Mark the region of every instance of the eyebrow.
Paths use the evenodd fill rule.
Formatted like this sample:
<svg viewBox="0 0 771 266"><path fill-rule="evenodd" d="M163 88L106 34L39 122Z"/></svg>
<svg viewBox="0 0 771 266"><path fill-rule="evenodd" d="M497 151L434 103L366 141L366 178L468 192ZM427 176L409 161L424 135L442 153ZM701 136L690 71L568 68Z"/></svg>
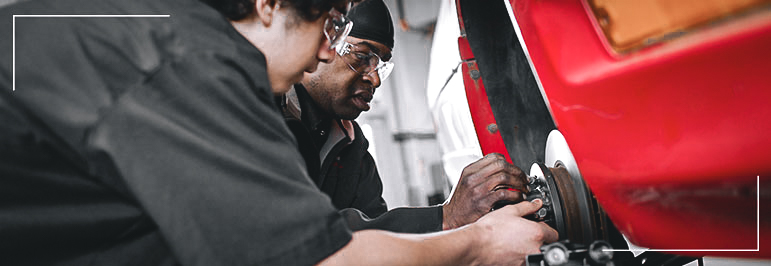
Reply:
<svg viewBox="0 0 771 266"><path fill-rule="evenodd" d="M356 44L359 45L364 45L368 47L372 51L379 55L381 52L379 49L372 44L366 41L362 41ZM390 60L391 56L390 54L382 56L384 57L381 58L386 61Z"/></svg>
<svg viewBox="0 0 771 266"><path fill-rule="evenodd" d="M333 5L333 7L332 8L337 10L339 12L344 15L347 15L348 12L352 6L352 2L348 2L347 4L341 4Z"/></svg>

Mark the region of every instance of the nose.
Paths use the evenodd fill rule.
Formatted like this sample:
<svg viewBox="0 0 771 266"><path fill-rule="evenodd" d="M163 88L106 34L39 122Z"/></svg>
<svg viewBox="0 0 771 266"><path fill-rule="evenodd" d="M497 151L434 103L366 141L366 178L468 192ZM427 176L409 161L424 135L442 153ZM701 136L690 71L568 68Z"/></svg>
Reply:
<svg viewBox="0 0 771 266"><path fill-rule="evenodd" d="M321 38L323 39L322 44L319 48L317 55L318 60L325 63L332 63L335 58L335 51L331 46L329 42L325 38Z"/></svg>
<svg viewBox="0 0 771 266"><path fill-rule="evenodd" d="M366 80L373 84L373 88L377 88L381 85L381 81L378 74L377 70L375 70L363 75L364 80Z"/></svg>

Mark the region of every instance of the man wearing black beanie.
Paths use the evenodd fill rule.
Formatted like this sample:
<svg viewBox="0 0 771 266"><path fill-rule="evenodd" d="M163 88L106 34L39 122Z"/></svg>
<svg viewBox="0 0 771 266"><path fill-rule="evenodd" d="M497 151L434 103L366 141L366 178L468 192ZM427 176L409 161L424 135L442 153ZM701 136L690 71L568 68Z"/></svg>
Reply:
<svg viewBox="0 0 771 266"><path fill-rule="evenodd" d="M301 84L297 84L286 96L282 104L286 121L295 136L311 177L319 188L328 195L346 219L353 230L370 229L381 229L397 232L420 233L456 228L475 221L490 210L495 203L504 201L517 202L522 200L522 190L527 179L520 169L506 162L504 157L498 154L491 154L465 168L460 179L457 189L448 203L431 207L411 208L397 208L389 211L382 195L383 186L373 158L367 150L368 142L357 123L353 121L361 112L369 110L374 91L389 74L394 64L389 62L394 44L394 29L389 10L382 0L366 0L351 9L347 16L355 23L345 43L338 47L338 57L333 62L320 64L316 72L306 74Z"/></svg>

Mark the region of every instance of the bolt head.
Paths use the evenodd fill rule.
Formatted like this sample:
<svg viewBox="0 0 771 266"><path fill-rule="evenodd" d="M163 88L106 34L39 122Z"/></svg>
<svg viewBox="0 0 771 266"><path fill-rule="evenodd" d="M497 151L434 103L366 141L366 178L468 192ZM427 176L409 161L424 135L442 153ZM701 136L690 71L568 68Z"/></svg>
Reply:
<svg viewBox="0 0 771 266"><path fill-rule="evenodd" d="M568 255L566 251L561 248L557 247L554 247L547 250L544 255L544 258L548 265L562 265L567 263L568 261Z"/></svg>
<svg viewBox="0 0 771 266"><path fill-rule="evenodd" d="M595 262L600 264L604 264L612 261L614 255L613 251L605 251L613 248L609 244L603 241L596 241L590 245L588 254L591 260Z"/></svg>
<svg viewBox="0 0 771 266"><path fill-rule="evenodd" d="M498 130L498 128L497 124L493 123L494 124L489 124L487 127L488 132L490 132L492 134L496 133Z"/></svg>
<svg viewBox="0 0 771 266"><path fill-rule="evenodd" d="M479 71L478 70L472 69L469 73L471 78L475 80L479 78L480 78L481 75Z"/></svg>
<svg viewBox="0 0 771 266"><path fill-rule="evenodd" d="M539 218L545 218L548 213L548 211L544 208L542 208L538 210L537 213L536 213Z"/></svg>

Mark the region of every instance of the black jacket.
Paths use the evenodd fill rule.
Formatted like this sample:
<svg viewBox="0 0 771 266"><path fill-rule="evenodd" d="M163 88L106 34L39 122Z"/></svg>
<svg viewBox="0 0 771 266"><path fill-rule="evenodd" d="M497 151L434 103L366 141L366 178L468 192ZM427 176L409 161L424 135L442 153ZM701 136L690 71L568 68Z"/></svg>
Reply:
<svg viewBox="0 0 771 266"><path fill-rule="evenodd" d="M195 0L42 0L23 2L0 10L0 43L0 265L311 265L337 251L352 238L345 222L329 200L309 179L295 142L273 99L263 54L237 32L229 22L215 10ZM21 14L169 14L168 18L66 18L16 17L14 28L10 17ZM12 59L12 31L15 30L15 66Z"/></svg>
<svg viewBox="0 0 771 266"><path fill-rule="evenodd" d="M372 229L381 229L397 232L418 233L442 231L442 207L398 208L388 211L386 203L382 197L383 187L374 159L368 151L369 144L358 124L354 121L325 118L323 113L316 106L302 85L298 84L281 100L285 121L297 139L300 151L305 160L309 174L319 188L332 199L333 204L339 209L353 230Z"/></svg>

